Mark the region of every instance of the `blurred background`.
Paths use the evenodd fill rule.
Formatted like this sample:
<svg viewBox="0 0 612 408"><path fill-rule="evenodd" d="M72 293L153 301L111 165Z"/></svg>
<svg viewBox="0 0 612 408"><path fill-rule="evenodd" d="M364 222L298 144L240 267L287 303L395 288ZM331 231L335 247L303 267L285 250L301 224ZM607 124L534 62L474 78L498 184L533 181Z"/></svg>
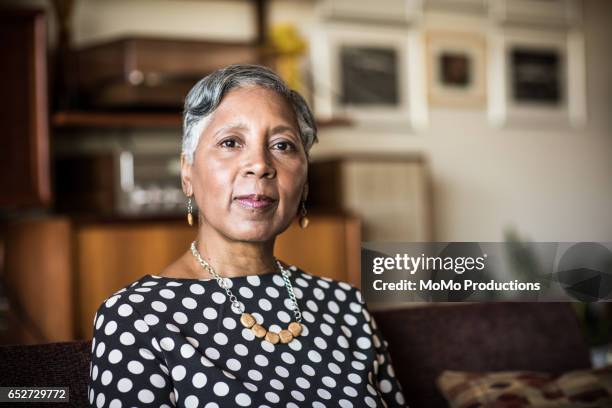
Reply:
<svg viewBox="0 0 612 408"><path fill-rule="evenodd" d="M602 0L487 0L380 0L376 2L339 0L18 0L0 2L0 51L3 62L0 109L0 272L2 276L0 330L2 343L36 343L90 338L92 318L102 299L145 274L155 274L186 250L196 231L185 222L186 202L178 180L183 96L200 77L229 63L257 63L272 67L310 102L318 120L319 142L311 151L309 211L310 225L305 231L294 225L277 240L276 255L310 272L360 285L359 259L360 241L612 241L612 53L612 3ZM594 347L610 343L610 309L604 304L576 304L576 310Z"/></svg>

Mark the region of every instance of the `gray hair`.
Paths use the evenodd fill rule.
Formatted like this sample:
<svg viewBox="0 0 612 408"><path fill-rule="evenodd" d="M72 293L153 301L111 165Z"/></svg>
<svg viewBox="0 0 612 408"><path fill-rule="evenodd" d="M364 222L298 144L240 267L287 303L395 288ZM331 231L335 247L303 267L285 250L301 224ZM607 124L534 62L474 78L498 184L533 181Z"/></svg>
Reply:
<svg viewBox="0 0 612 408"><path fill-rule="evenodd" d="M188 93L185 99L183 119L182 151L189 163L193 163L194 154L201 134L204 128L208 123L214 111L219 105L223 97L232 89L247 86L261 86L273 90L286 99L292 107L296 117L302 143L308 158L308 153L313 144L317 142L317 131L314 117L304 98L297 92L290 89L274 71L260 65L236 64L215 71L197 82Z"/></svg>

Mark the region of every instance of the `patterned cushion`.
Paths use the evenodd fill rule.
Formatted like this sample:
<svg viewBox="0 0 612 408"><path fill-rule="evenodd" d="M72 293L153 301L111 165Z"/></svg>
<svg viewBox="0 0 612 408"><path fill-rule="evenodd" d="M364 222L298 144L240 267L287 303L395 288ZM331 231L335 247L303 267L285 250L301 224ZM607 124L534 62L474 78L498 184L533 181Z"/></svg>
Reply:
<svg viewBox="0 0 612 408"><path fill-rule="evenodd" d="M530 407L597 408L612 407L612 365L597 369L571 371L557 376L542 372L524 371L490 372L478 372L444 371L437 379L437 385L452 408L517 408Z"/></svg>

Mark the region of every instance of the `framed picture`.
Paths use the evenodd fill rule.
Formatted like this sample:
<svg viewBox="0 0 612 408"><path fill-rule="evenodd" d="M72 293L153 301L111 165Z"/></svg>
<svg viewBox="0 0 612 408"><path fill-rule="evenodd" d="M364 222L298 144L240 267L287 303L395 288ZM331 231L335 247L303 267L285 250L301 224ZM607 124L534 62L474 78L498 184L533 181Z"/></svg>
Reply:
<svg viewBox="0 0 612 408"><path fill-rule="evenodd" d="M516 44L508 49L511 100L518 104L546 105L555 107L561 106L566 95L565 82L565 72L563 63L564 55L563 51L555 47L534 47L527 45Z"/></svg>
<svg viewBox="0 0 612 408"><path fill-rule="evenodd" d="M321 118L348 117L357 124L402 124L419 126L426 122L426 102L425 87L421 84L414 85L412 77L418 78L423 72L422 58L415 58L422 50L421 37L412 30L407 28L380 26L367 26L367 31L363 25L326 22L317 30L311 44L315 114Z"/></svg>
<svg viewBox="0 0 612 408"><path fill-rule="evenodd" d="M531 23L539 25L553 25L568 26L579 24L582 18L581 7L581 0L490 0L489 14L495 20L499 22L524 24L525 23Z"/></svg>
<svg viewBox="0 0 612 408"><path fill-rule="evenodd" d="M489 117L495 125L555 125L565 126L569 124L579 127L586 122L586 104L584 40L581 31L513 29L506 29L495 32L491 38L489 80Z"/></svg>
<svg viewBox="0 0 612 408"><path fill-rule="evenodd" d="M427 83L429 104L433 107L451 107L484 108L486 101L486 41L483 35L475 33L467 33L436 31L430 31L426 36Z"/></svg>
<svg viewBox="0 0 612 408"><path fill-rule="evenodd" d="M342 44L337 48L339 78L340 82L339 103L343 106L352 106L359 107L376 106L393 108L401 105L400 97L401 87L401 71L402 65L399 60L402 52L391 46L372 45Z"/></svg>

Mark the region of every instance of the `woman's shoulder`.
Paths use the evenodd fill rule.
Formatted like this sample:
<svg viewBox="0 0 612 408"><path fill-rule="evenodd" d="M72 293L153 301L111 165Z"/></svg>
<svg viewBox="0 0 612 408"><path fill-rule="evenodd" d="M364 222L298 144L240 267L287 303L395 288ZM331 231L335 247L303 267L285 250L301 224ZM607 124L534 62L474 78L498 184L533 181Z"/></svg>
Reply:
<svg viewBox="0 0 612 408"><path fill-rule="evenodd" d="M357 286L342 280L316 275L306 271L299 267L293 265L288 268L292 271L292 275L298 287L310 287L315 295L323 293L342 301L347 300L356 301L361 304L363 304L363 299L361 291Z"/></svg>
<svg viewBox="0 0 612 408"><path fill-rule="evenodd" d="M181 286L181 283L170 281L161 283L162 279L157 278L153 275L147 274L136 280L132 281L109 295L100 303L97 309L95 320L99 314L116 314L122 317L139 316L138 305L145 302L146 299L154 296L158 296L163 289L174 290L173 286Z"/></svg>

